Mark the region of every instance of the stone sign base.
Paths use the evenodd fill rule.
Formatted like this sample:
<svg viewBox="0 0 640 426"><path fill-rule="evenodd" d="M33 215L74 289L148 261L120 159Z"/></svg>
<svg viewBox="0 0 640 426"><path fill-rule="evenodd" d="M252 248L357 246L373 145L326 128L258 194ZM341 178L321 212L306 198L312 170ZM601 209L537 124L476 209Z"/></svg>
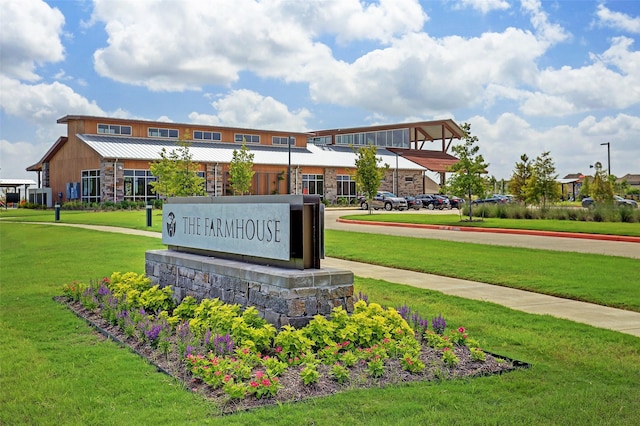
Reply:
<svg viewBox="0 0 640 426"><path fill-rule="evenodd" d="M253 305L267 321L278 328L288 324L297 328L305 326L316 314L328 315L334 307L341 306L349 313L353 313L353 275L351 271L328 268L298 270L246 263L170 250L153 250L145 252L145 273L153 282L161 287L171 286L177 303L187 296L191 296L199 300L206 298L211 299L217 298L226 303L238 304L245 308Z"/></svg>

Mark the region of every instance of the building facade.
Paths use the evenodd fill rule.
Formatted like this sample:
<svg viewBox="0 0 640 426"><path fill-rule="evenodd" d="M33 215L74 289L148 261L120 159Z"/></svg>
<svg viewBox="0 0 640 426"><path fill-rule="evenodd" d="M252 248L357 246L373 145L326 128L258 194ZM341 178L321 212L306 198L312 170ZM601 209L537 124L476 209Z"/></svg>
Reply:
<svg viewBox="0 0 640 426"><path fill-rule="evenodd" d="M458 160L447 152L453 140L463 138L463 130L451 120L446 120L318 131L309 133L238 128L87 116L68 115L57 121L67 126L67 135L59 138L38 162L26 169L38 173L38 187L50 188L55 202L78 201L92 203L130 201L147 201L157 198L150 184L155 178L150 171L150 164L160 159L160 151L170 152L178 147L177 143L180 139L188 141L193 161L199 164L198 174L205 179L205 190L211 197L233 194L229 181L229 168L234 152L244 143L254 156L254 176L251 192L257 195L280 194L317 194L330 202L354 203L358 196L354 179L356 152L358 146L375 145L383 163L389 166L380 188L401 195L438 192L438 184L428 174L438 173L442 184L447 167ZM424 149L429 144L436 144L438 149Z"/></svg>

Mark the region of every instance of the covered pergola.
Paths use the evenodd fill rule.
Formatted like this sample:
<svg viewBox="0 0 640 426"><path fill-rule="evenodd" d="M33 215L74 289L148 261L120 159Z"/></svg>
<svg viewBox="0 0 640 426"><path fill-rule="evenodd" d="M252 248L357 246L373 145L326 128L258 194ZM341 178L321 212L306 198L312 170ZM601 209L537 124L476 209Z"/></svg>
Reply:
<svg viewBox="0 0 640 426"><path fill-rule="evenodd" d="M5 206L10 203L18 203L22 199L26 199L27 191L30 186L36 186L37 184L35 181L26 179L0 179L0 187L5 197L6 202ZM20 191L23 187L25 191ZM8 189L12 189L12 191L8 191ZM8 195L10 194L17 194L15 195Z"/></svg>
<svg viewBox="0 0 640 426"><path fill-rule="evenodd" d="M409 148L398 148L388 147L389 150L440 175L440 186L445 183L445 175L448 167L459 160L448 153L454 139L462 139L465 134L464 130L451 119L438 120L404 123L399 123L391 125L378 125L363 127L324 130L316 132L316 136L330 136L335 140L335 135L364 132L371 132L404 128L409 128ZM436 149L430 148L430 144L439 143Z"/></svg>

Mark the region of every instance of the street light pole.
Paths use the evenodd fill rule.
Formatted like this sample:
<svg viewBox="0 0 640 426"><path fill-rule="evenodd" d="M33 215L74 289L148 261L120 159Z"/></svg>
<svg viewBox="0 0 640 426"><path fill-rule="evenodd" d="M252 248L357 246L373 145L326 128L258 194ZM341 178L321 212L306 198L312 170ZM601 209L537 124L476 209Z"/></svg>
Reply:
<svg viewBox="0 0 640 426"><path fill-rule="evenodd" d="M610 142L605 142L607 143L602 143L599 145L603 146L606 145L607 147L608 168L608 175L612 175L610 165Z"/></svg>

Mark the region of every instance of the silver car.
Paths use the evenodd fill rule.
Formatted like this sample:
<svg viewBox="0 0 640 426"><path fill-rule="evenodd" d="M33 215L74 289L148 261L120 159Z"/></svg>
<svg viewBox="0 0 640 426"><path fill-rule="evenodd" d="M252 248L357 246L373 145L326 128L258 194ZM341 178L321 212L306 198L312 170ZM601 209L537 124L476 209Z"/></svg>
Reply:
<svg viewBox="0 0 640 426"><path fill-rule="evenodd" d="M408 210L408 204L406 198L398 197L394 194L390 192L378 191L376 195L371 201L371 207L375 210L384 208L385 210L390 211L393 209L398 210ZM368 203L366 199L362 199L360 203L361 209L366 210L370 209Z"/></svg>

